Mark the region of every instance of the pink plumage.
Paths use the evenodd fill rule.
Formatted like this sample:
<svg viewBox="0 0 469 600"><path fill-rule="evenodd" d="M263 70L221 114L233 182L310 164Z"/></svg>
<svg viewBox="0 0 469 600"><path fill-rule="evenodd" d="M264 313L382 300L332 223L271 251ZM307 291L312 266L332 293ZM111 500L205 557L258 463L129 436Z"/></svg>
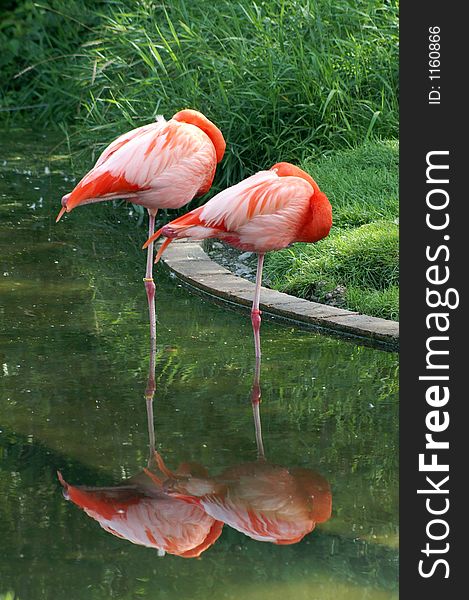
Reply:
<svg viewBox="0 0 469 600"><path fill-rule="evenodd" d="M147 208L149 215L149 236L153 235L156 215L158 208L176 209L186 204L196 196L204 195L211 187L217 163L221 161L225 151L226 145L221 131L201 113L189 108L176 113L168 122L160 116L157 121L133 130L120 136L107 147L98 159L95 165L83 178L71 192L62 197L62 208L57 216L56 223L66 213L80 205L122 198ZM152 271L153 265L153 245L149 244L147 256L147 266L144 281L149 306L150 328L150 337L153 342L156 338L155 290Z"/></svg>
<svg viewBox="0 0 469 600"><path fill-rule="evenodd" d="M139 474L119 486L102 488L69 485L58 472L59 480L64 489L65 497L84 510L86 514L98 522L103 529L115 536L133 543L188 558L197 557L215 542L221 534L223 523L212 518L200 507L177 498L171 497L164 493L162 487L143 474Z"/></svg>
<svg viewBox="0 0 469 600"><path fill-rule="evenodd" d="M278 544L295 544L313 530L317 524L328 520L331 516L332 498L329 484L322 476L308 469L296 468L291 469L260 460L256 462L246 463L225 470L221 475L212 478L192 476L175 476L164 483L164 489L169 493L190 503L198 503L214 520L222 522L256 540Z"/></svg>
<svg viewBox="0 0 469 600"><path fill-rule="evenodd" d="M149 237L143 248L151 245L156 238L162 235L167 238L160 247L155 260L157 262L172 239L189 238L200 240L210 238L218 238L239 249L256 252L258 256L256 284L251 315L254 334L256 357L260 357L260 343L259 330L261 321L259 308L260 292L264 254L270 251L282 249L295 242L317 242L328 235L332 225L332 209L328 199L308 173L284 161L273 166L270 171L262 171L223 191L202 206L171 222Z"/></svg>
<svg viewBox="0 0 469 600"><path fill-rule="evenodd" d="M311 177L302 170L287 163L279 163L267 171L262 171L219 193L204 205L169 223L158 231L145 243L144 248L161 234L170 239L189 238L198 239L219 238L239 249L263 253L283 248L296 241L315 242L328 234L332 224L332 209L328 200Z"/></svg>
<svg viewBox="0 0 469 600"><path fill-rule="evenodd" d="M69 212L79 205L112 199L124 198L155 211L160 208L179 208L196 196L204 194L210 189L218 162L222 159L225 148L223 136L216 126L200 113L189 109L178 112L169 122L160 116L155 122L133 130L120 136L105 149L90 172L84 176L71 193L62 198L63 207L58 216L57 222L65 211Z"/></svg>

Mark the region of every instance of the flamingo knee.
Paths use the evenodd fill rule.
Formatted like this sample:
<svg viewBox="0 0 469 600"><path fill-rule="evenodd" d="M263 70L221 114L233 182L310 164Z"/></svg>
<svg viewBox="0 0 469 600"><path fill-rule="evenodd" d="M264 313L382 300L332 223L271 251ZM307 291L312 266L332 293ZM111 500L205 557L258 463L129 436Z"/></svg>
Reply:
<svg viewBox="0 0 469 600"><path fill-rule="evenodd" d="M258 309L252 309L251 312L251 320L253 327L256 331L260 329L261 321L261 316L262 312Z"/></svg>

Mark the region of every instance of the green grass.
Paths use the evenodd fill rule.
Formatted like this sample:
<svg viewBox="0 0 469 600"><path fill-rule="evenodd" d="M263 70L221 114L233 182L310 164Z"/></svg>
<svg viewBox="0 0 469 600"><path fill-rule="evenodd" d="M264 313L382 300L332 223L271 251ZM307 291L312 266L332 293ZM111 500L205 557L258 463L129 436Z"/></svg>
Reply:
<svg viewBox="0 0 469 600"><path fill-rule="evenodd" d="M398 41L397 0L267 0L259 3L251 0L174 0L170 2L58 0L46 2L21 1L15 14L0 20L0 44L3 49L0 117L8 121L33 117L35 122L64 129L73 152L81 152L80 161L86 167L102 148L120 133L151 120L159 113L169 116L186 105L201 110L219 125L228 140L227 152L215 184L220 188L236 182L260 168L266 168L282 159L297 163L345 147L353 147L374 136L385 138L397 137Z"/></svg>
<svg viewBox="0 0 469 600"><path fill-rule="evenodd" d="M353 287L347 290L347 304L349 308L365 314L378 316L394 320L399 320L399 285L390 285L387 289L379 290L362 289Z"/></svg>
<svg viewBox="0 0 469 600"><path fill-rule="evenodd" d="M381 141L373 143L366 143L356 148L340 152L321 160L307 159L302 165L305 170L311 173L326 193L333 207L334 227L355 227L378 220L395 220L398 215L399 205L398 191L399 179L399 150L397 141Z"/></svg>
<svg viewBox="0 0 469 600"><path fill-rule="evenodd" d="M266 273L275 288L304 298L336 305L363 313L386 318L398 319L399 311L399 240L397 220L398 212L398 176L397 171L398 149L397 144L392 142L372 142L354 150L343 151L330 158L323 158L315 167L311 161L306 161L304 166L315 178L331 200L335 225L327 238L315 244L297 244L280 252L269 254L266 260Z"/></svg>

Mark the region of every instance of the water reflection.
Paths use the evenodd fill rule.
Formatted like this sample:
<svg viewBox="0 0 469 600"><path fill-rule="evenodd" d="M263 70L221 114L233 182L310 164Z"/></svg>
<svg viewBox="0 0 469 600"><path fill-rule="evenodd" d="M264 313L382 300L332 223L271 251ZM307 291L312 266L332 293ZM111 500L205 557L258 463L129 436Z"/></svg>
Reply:
<svg viewBox="0 0 469 600"><path fill-rule="evenodd" d="M153 401L155 390L155 349L151 352L149 372L145 393L149 438L149 457L146 469L115 487L92 487L71 485L58 473L59 480L64 490L64 496L85 511L87 515L96 520L105 531L136 544L157 549L160 555L168 553L188 558L199 556L217 540L225 523L255 540L280 544L294 544L331 516L332 498L329 484L321 475L309 469L296 467L286 467L269 462L265 457L260 416L261 389L260 384L260 358L256 359L251 396L257 448L257 460L229 467L220 474L212 477L204 466L191 462L182 463L174 472L166 466L162 457L155 449L155 439L153 415Z"/></svg>
<svg viewBox="0 0 469 600"><path fill-rule="evenodd" d="M164 465L160 457L156 455L160 470L165 471L168 478L164 483L164 490L172 497L180 498L203 507L207 514L255 540L280 544L293 544L298 542L315 528L316 524L324 522L331 517L332 499L329 483L319 474L309 469L296 467L286 467L271 463L266 459L263 445L260 414L260 358L257 358L251 396L255 428L258 457L256 461L243 463L227 468L219 475L212 477L195 473L181 474L177 472L172 473Z"/></svg>
<svg viewBox="0 0 469 600"><path fill-rule="evenodd" d="M163 489L164 471L158 471L158 465L155 460L155 439L153 413L153 401L155 390L155 360L156 350L153 345L151 353L149 372L145 393L149 438L149 457L147 466L155 471L150 479L144 470L114 487L99 487L77 486L68 484L59 471L58 478L63 487L64 497L83 509L87 515L96 520L104 530L118 537L140 545L157 549L160 556L168 553L187 558L198 557L217 540L221 533L223 526L222 522L211 517L202 507L167 494ZM177 468L176 475L182 477L208 477L208 472L203 467L194 463L184 463Z"/></svg>

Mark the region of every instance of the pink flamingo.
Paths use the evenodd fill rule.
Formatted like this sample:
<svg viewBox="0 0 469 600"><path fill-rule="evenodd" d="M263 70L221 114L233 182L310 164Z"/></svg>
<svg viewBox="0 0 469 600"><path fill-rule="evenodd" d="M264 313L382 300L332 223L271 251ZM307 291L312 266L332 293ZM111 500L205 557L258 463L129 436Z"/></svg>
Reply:
<svg viewBox="0 0 469 600"><path fill-rule="evenodd" d="M104 530L120 538L125 539L133 543L157 549L159 554L169 553L188 558L197 557L215 542L222 532L223 523L212 518L202 508L166 494L163 488L166 470L162 457L155 452L155 438L153 408L153 399L156 387L155 382L155 346L151 350L149 371L145 393L147 404L147 418L150 452L147 468L155 467L158 474L152 473L151 481L143 471L113 487L102 487L78 486L67 483L59 471L58 478L63 488L64 496L80 508L90 517L97 521ZM178 478L191 476L208 477L207 469L196 463L181 463L176 471ZM163 471L154 463L155 456Z"/></svg>
<svg viewBox="0 0 469 600"><path fill-rule="evenodd" d="M175 209L182 207L195 197L207 193L212 184L217 165L222 159L226 145L221 131L201 113L189 108L176 113L168 122L160 115L156 122L140 127L120 136L105 149L90 172L86 174L73 190L62 198L62 207L56 220L58 222L64 213L72 210L77 206L107 200L124 198L147 209L149 214L149 236L153 235L157 210L170 208ZM155 289L152 272L153 260L153 245L149 243L146 272L144 280L149 306L151 340L156 340Z"/></svg>
<svg viewBox="0 0 469 600"><path fill-rule="evenodd" d="M203 508L166 494L155 475L151 481L144 473L139 473L120 485L112 487L97 487L75 486L66 482L59 471L58 478L64 489L64 496L80 508L90 517L97 521L105 531L135 544L157 549L160 554L168 553L187 558L197 557L214 543L222 533L223 523L208 515ZM201 474L204 468L193 465L181 465L177 472L187 476L190 472Z"/></svg>
<svg viewBox="0 0 469 600"><path fill-rule="evenodd" d="M186 238L201 239L218 238L241 250L256 252L258 257L256 284L251 314L254 336L256 358L260 356L260 335L261 313L259 309L260 293L264 256L266 252L282 249L294 242L315 242L327 236L332 226L332 209L329 201L313 179L301 169L291 164L283 162L275 165L268 171L262 171L219 193L204 205L168 223L149 238L143 247L148 247L161 235L166 237L157 254L156 263L167 246L173 239Z"/></svg>
<svg viewBox="0 0 469 600"><path fill-rule="evenodd" d="M202 476L193 471L185 474L168 470L158 452L154 455L160 472L167 476L162 487L169 495L184 500L190 504L202 507L209 516L228 525L255 540L285 545L297 543L314 529L317 523L323 523L331 517L332 495L328 481L318 473L306 468L296 467L286 467L266 461L263 445L259 407L261 395L260 384L260 358L257 358L251 395L257 447L257 460L230 467L215 477ZM160 476L156 477L149 469L144 469L148 476L157 483L161 481Z"/></svg>
<svg viewBox="0 0 469 600"><path fill-rule="evenodd" d="M309 469L297 467L291 468L273 464L261 459L255 462L245 463L228 468L216 477L179 476L175 474L164 483L164 489L170 496L184 500L192 505L200 506L212 518L228 525L255 540L284 545L297 543L306 535L312 532L318 523L323 523L331 517L332 497L328 482L319 474Z"/></svg>

